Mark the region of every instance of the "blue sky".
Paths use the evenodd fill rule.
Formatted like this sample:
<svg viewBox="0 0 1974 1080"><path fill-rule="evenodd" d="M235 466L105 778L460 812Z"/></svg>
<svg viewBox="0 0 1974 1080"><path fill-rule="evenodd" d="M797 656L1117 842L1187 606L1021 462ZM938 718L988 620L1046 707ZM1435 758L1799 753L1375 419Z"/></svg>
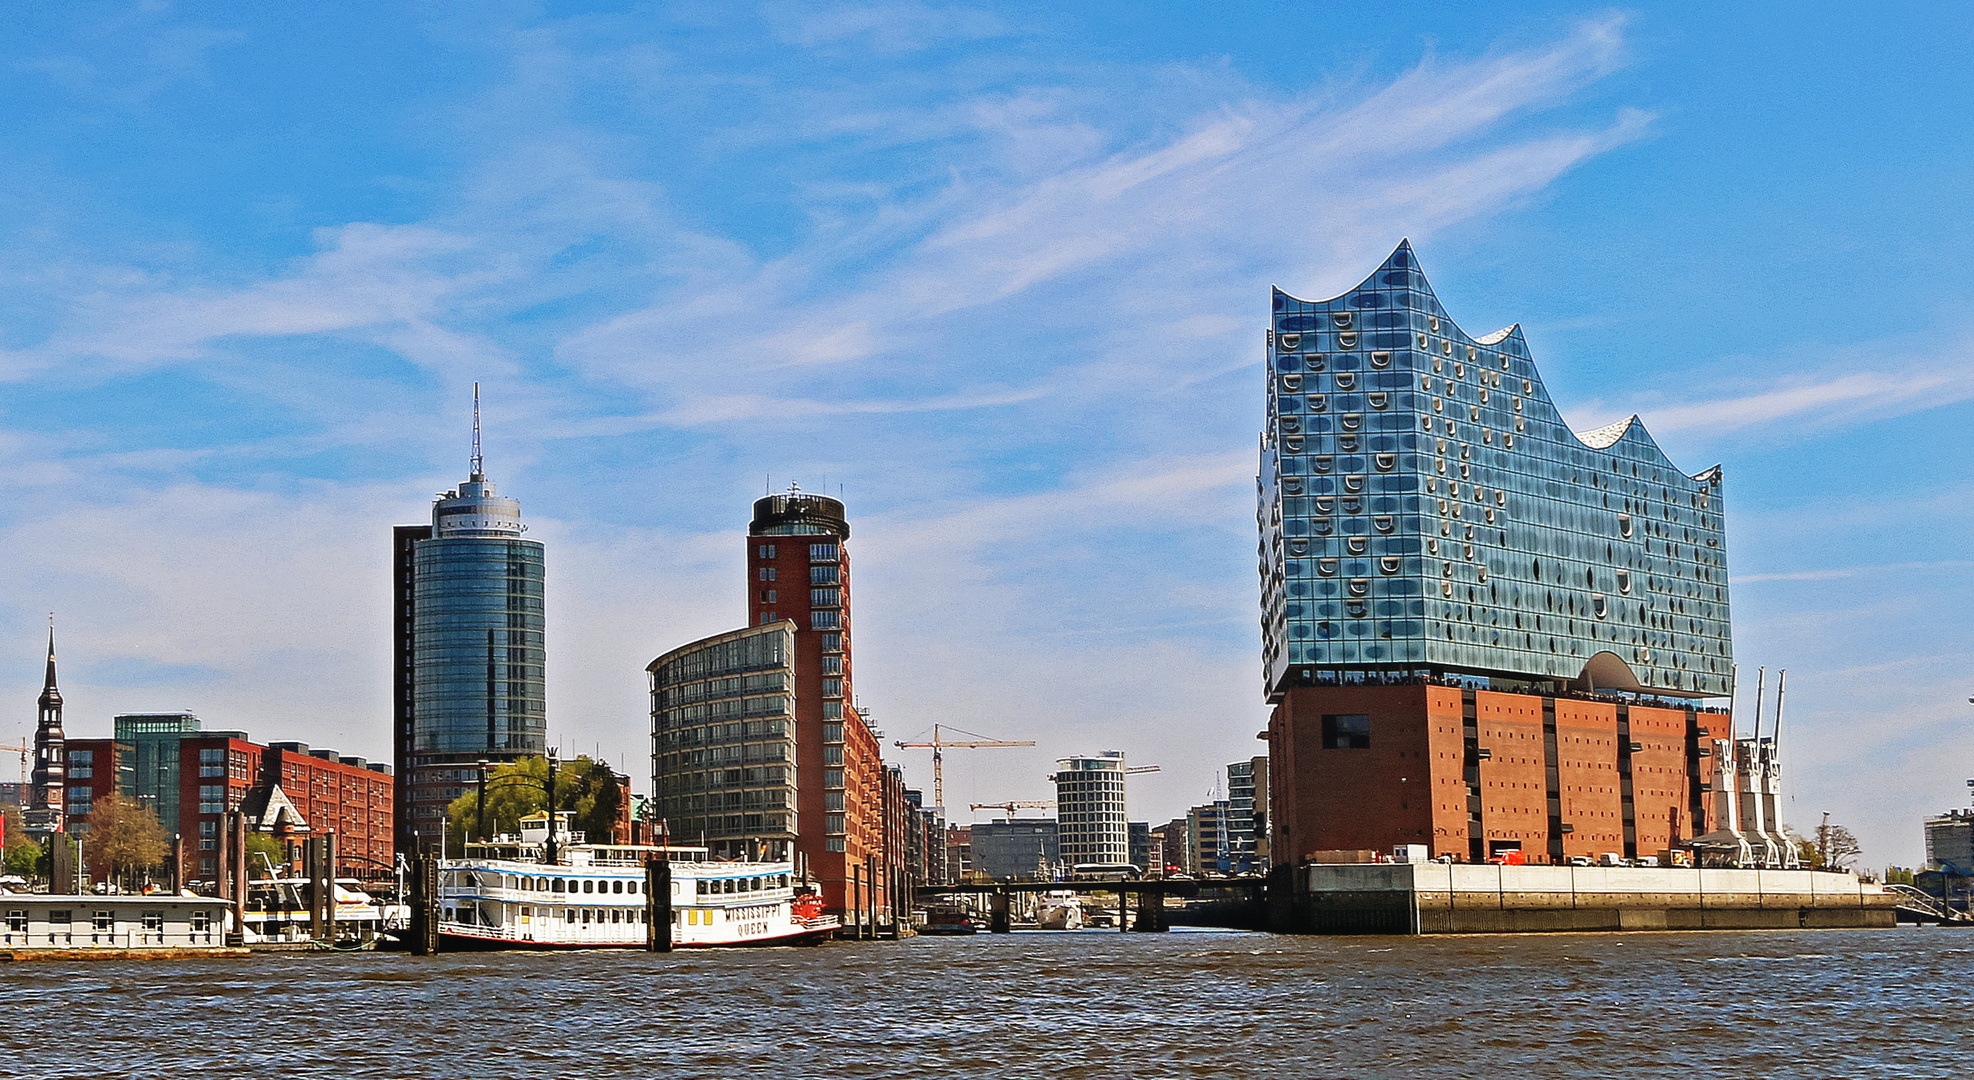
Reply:
<svg viewBox="0 0 1974 1080"><path fill-rule="evenodd" d="M1920 859L1919 817L1963 801L1974 763L1968 618L1974 323L1970 318L1970 22L1947 5L1818 5L1050 4L790 3L354 5L260 11L210 5L64 5L21 13L0 53L0 618L17 644L0 686L29 736L45 613L59 611L71 733L100 736L117 710L191 707L213 725L388 757L387 535L463 474L471 383L485 385L488 467L549 545L551 730L645 778L642 666L661 651L743 620L742 540L750 500L770 482L841 491L855 518L860 696L891 739L947 723L1040 747L952 755L947 803L1044 797L1053 756L1116 747L1165 771L1134 779L1132 816L1163 821L1209 793L1217 764L1261 749L1252 491L1268 286L1315 299L1349 287L1408 236L1448 310L1476 332L1520 321L1551 391L1581 430L1636 412L1689 472L1725 463L1738 660L1789 669L1790 822L1849 822L1875 865Z"/></svg>

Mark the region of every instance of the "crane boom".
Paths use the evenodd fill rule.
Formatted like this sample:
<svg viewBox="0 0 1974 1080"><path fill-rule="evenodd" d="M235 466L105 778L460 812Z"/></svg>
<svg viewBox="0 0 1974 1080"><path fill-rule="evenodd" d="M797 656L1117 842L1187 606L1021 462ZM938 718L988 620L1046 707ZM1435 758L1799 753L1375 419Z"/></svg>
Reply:
<svg viewBox="0 0 1974 1080"><path fill-rule="evenodd" d="M1037 745L1032 741L985 740L950 741L942 739L940 732L941 725L934 724L932 741L919 743L899 741L894 744L900 749L932 749L932 757L936 811L943 817L945 810L943 795L943 762L942 749L947 748L983 748L1030 747Z"/></svg>
<svg viewBox="0 0 1974 1080"><path fill-rule="evenodd" d="M1009 821L1015 820L1017 809L1047 809L1056 806L1055 800L1045 800L1043 801L1011 801L987 804L969 804L970 810L976 811L990 808L1005 809Z"/></svg>

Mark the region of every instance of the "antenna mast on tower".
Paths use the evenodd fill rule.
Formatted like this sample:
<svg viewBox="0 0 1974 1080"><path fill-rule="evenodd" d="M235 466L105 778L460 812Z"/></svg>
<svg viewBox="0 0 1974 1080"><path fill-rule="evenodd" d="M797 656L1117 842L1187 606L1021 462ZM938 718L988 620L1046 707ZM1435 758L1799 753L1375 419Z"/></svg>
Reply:
<svg viewBox="0 0 1974 1080"><path fill-rule="evenodd" d="M470 479L476 482L483 480L483 466L481 446L481 428L480 415L479 384L476 380L473 387L473 407L472 452L470 467Z"/></svg>

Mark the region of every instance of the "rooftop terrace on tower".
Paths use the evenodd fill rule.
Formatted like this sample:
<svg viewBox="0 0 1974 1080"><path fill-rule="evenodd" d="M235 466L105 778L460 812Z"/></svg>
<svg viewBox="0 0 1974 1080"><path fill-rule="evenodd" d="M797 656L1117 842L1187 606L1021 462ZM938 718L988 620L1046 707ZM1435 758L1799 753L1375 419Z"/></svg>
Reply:
<svg viewBox="0 0 1974 1080"><path fill-rule="evenodd" d="M1348 671L1448 672L1697 696L1726 695L1732 666L1720 469L1688 477L1667 458L1636 417L1578 436L1552 405L1517 325L1475 339L1455 325L1434 296L1407 242L1359 286L1329 301L1308 302L1274 289L1267 400L1258 483L1265 675L1269 694Z"/></svg>

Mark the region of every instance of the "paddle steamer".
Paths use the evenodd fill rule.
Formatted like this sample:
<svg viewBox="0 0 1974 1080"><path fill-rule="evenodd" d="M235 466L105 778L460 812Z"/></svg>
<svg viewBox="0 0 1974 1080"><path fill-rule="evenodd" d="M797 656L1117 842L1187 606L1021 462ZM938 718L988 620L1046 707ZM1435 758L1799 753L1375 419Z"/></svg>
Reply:
<svg viewBox="0 0 1974 1080"><path fill-rule="evenodd" d="M563 812L551 859L546 815L523 819L520 834L467 845L466 858L442 860L439 934L448 948L526 949L644 947L648 933L645 863L656 856L670 862L672 941L674 947L808 944L833 937L841 921L823 913L820 896L798 885L789 861L709 861L704 847L590 844L566 827L572 814Z"/></svg>

